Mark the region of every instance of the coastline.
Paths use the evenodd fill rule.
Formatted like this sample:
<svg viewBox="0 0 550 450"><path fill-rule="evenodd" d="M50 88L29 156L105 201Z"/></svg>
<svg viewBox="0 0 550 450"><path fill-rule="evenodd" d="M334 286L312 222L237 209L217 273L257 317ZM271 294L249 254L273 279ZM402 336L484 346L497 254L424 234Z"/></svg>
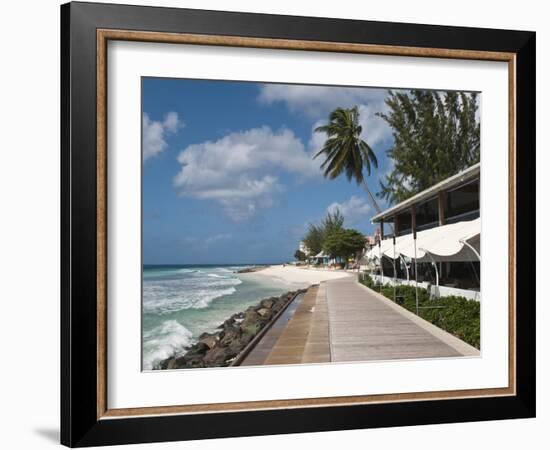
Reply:
<svg viewBox="0 0 550 450"><path fill-rule="evenodd" d="M347 277L355 275L343 270L335 270L321 269L305 268L288 265L272 265L249 273L243 274L238 274L239 277L244 276L260 280L270 278L276 282L284 283L291 286L300 286L305 287L325 281Z"/></svg>
<svg viewBox="0 0 550 450"><path fill-rule="evenodd" d="M305 286L285 283L280 280L263 277L246 277L253 274L238 274L237 271L248 266L220 265L173 265L171 266L148 266L144 268L143 285L143 300L142 345L143 351L142 366L144 370L151 370L161 361L197 342L202 333L215 331L217 326L232 315L258 303L262 299L279 295Z"/></svg>
<svg viewBox="0 0 550 450"><path fill-rule="evenodd" d="M155 297L149 297L145 316L144 347L147 352L144 361L145 370L153 370L167 366L170 359L179 358L190 352L189 357L196 351L205 352L209 349L196 347L200 341L220 332L219 326L232 318L236 321L243 320L247 310L257 308L265 300L279 299L291 293L308 288L323 281L350 276L348 272L342 271L302 268L289 265L273 265L269 266L255 266L254 270L241 272L230 267L210 267L191 266L170 268L170 274L162 272L160 279L148 277L149 289ZM212 297L218 292L222 294L210 300L204 300L205 288ZM217 363L226 363L223 357L218 355ZM241 350L237 342L232 346ZM262 329L265 324L263 319L260 323ZM209 361L209 367L217 366ZM238 332L232 334L241 337ZM252 340L246 335L245 340Z"/></svg>
<svg viewBox="0 0 550 450"><path fill-rule="evenodd" d="M198 341L181 352L159 362L153 370L187 369L192 368L225 367L230 365L242 355L243 351L248 350L252 341L257 338L272 325L283 311L302 294L308 289L299 289L294 291L290 291L277 297L265 298L243 311L235 313L218 326L213 333L205 332L200 335Z"/></svg>
<svg viewBox="0 0 550 450"><path fill-rule="evenodd" d="M271 267L268 265L254 265L252 266L243 268L235 271L236 274L251 273L257 272L265 269L266 268Z"/></svg>

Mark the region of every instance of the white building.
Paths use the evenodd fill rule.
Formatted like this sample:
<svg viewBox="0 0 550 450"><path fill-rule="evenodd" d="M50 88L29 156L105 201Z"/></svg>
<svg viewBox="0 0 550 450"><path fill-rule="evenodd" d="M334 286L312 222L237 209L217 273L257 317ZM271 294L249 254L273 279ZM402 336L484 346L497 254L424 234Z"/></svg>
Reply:
<svg viewBox="0 0 550 450"><path fill-rule="evenodd" d="M479 191L480 164L477 164L453 176L374 216L370 222L379 225L381 238L380 243L369 250L366 255L367 259L376 264L376 268L373 272L376 280L383 283L416 284L430 290L436 296L456 295L480 300L480 245L481 233Z"/></svg>

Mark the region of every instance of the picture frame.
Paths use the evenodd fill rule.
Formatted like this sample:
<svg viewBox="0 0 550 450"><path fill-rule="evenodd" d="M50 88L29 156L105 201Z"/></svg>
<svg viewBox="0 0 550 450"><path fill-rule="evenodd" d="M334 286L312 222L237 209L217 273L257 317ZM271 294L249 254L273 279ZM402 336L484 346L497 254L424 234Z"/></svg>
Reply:
<svg viewBox="0 0 550 450"><path fill-rule="evenodd" d="M61 444L73 447L321 431L535 417L535 405L535 33L531 32L350 20L72 2L61 6L61 424ZM109 409L107 402L107 256L107 106L107 45L108 41L125 41L282 50L377 55L507 62L509 75L508 193L509 315L509 382L506 388L351 396L163 406L151 405L147 408Z"/></svg>

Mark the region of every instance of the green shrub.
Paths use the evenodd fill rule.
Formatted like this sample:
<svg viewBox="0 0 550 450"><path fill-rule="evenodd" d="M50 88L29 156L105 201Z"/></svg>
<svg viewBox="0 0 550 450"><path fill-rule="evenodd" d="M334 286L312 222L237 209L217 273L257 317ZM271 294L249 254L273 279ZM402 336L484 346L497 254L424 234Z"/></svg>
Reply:
<svg viewBox="0 0 550 450"><path fill-rule="evenodd" d="M457 296L450 296L430 299L430 293L425 288L418 288L419 316L433 324L475 347L480 349L480 302ZM396 286L395 293L400 305L410 311L416 314L416 301L415 286ZM387 285L380 289L381 294L394 302L394 287ZM374 290L378 290L373 280L368 274L360 279L364 285Z"/></svg>
<svg viewBox="0 0 550 450"><path fill-rule="evenodd" d="M420 316L439 327L449 332L462 340L479 349L480 347L480 303L474 300L470 300L463 297L453 296L448 296L432 300L431 303L442 308L426 309L421 310ZM427 303L425 306L431 306Z"/></svg>
<svg viewBox="0 0 550 450"><path fill-rule="evenodd" d="M361 283L370 288L373 289L375 288L375 284L371 276L370 275L365 273L366 274L360 274L359 278Z"/></svg>

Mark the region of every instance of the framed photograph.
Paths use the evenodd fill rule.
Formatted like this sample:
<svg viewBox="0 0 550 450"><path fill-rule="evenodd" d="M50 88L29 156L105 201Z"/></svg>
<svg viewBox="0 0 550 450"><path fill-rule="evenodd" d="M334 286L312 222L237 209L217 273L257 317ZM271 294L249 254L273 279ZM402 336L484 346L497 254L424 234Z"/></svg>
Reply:
<svg viewBox="0 0 550 450"><path fill-rule="evenodd" d="M61 7L62 100L62 194L61 441L71 447L532 417L535 413L535 33L531 32L70 2Z"/></svg>

